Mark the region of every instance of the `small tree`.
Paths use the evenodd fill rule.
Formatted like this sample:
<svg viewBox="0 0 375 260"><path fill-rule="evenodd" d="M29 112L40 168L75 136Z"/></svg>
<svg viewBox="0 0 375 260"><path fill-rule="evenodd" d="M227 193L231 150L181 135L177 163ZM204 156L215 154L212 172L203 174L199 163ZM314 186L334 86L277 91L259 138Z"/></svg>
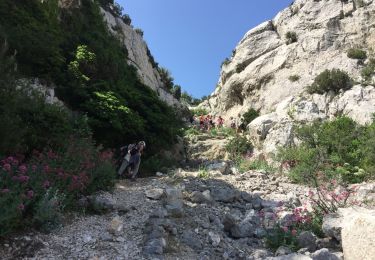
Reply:
<svg viewBox="0 0 375 260"><path fill-rule="evenodd" d="M158 68L158 69L161 80L164 84L165 89L169 91L173 91L172 90L174 86L174 79L171 75L170 71L165 68L161 67Z"/></svg>
<svg viewBox="0 0 375 260"><path fill-rule="evenodd" d="M315 93L319 94L323 94L332 91L337 94L340 90L346 90L350 89L353 85L353 81L352 80L347 73L338 69L335 69L331 70L326 70L321 73L315 78L314 83L310 86L308 88L308 92L311 94Z"/></svg>
<svg viewBox="0 0 375 260"><path fill-rule="evenodd" d="M348 58L361 60L365 60L367 58L367 54L366 51L359 49L352 48L348 50L347 54Z"/></svg>
<svg viewBox="0 0 375 260"><path fill-rule="evenodd" d="M173 88L173 96L178 100L182 99L181 98L182 93L181 92L181 86L179 85L175 85Z"/></svg>
<svg viewBox="0 0 375 260"><path fill-rule="evenodd" d="M243 117L243 122L245 126L246 126L252 122L252 121L258 117L259 117L259 112L256 110L252 108L251 108L245 113L244 113L242 117Z"/></svg>
<svg viewBox="0 0 375 260"><path fill-rule="evenodd" d="M137 29L136 27L135 32L141 36L142 38L144 35L144 31L142 29L138 28Z"/></svg>
<svg viewBox="0 0 375 260"><path fill-rule="evenodd" d="M297 42L298 38L297 39L297 34L294 32L288 31L285 36L287 40L287 43L288 45L292 43Z"/></svg>
<svg viewBox="0 0 375 260"><path fill-rule="evenodd" d="M122 18L122 21L126 24L130 26L132 21L132 20L128 14L123 14L121 18Z"/></svg>

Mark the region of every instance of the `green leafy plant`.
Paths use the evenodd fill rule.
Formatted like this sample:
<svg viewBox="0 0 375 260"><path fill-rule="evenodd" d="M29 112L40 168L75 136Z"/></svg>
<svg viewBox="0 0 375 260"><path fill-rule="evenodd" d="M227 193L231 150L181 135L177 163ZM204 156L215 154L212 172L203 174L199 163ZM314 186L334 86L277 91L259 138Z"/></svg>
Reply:
<svg viewBox="0 0 375 260"><path fill-rule="evenodd" d="M197 116L204 115L208 115L208 110L204 108L194 108L196 109L192 109L191 111L193 114L193 115Z"/></svg>
<svg viewBox="0 0 375 260"><path fill-rule="evenodd" d="M291 75L291 77L290 75L288 79L292 82L294 82L299 81L300 77L299 75Z"/></svg>
<svg viewBox="0 0 375 260"><path fill-rule="evenodd" d="M365 60L367 58L367 54L366 51L360 49L354 48L352 48L348 50L347 53L348 58L361 60Z"/></svg>
<svg viewBox="0 0 375 260"><path fill-rule="evenodd" d="M231 158L235 159L248 153L252 153L254 148L251 142L246 139L248 138L238 135L237 135L230 139L230 140L225 147L225 148L229 155L230 153Z"/></svg>
<svg viewBox="0 0 375 260"><path fill-rule="evenodd" d="M256 110L252 108L249 109L249 110L242 115L243 120L243 124L246 126L252 122L252 121L258 117L259 117L259 111Z"/></svg>
<svg viewBox="0 0 375 260"><path fill-rule="evenodd" d="M90 77L86 75L85 71L89 71L90 69L90 65L94 62L96 57L94 53L93 53L88 50L88 46L84 45L81 45L77 47L77 48L75 56L75 59L69 63L68 68L69 72L78 80L79 84L83 85L90 80Z"/></svg>
<svg viewBox="0 0 375 260"><path fill-rule="evenodd" d="M375 74L375 59L370 59L369 63L362 69L361 74L361 75L365 81L365 82L372 83L370 82L372 78Z"/></svg>
<svg viewBox="0 0 375 260"><path fill-rule="evenodd" d="M321 73L315 78L314 83L307 88L307 91L311 94L315 93L322 94L332 91L337 94L340 90L344 90L344 91L349 89L353 86L353 82L352 80L347 73L338 69L334 69L332 70L326 70Z"/></svg>
<svg viewBox="0 0 375 260"><path fill-rule="evenodd" d="M240 172L243 173L252 170L260 170L264 171L268 173L272 173L276 171L276 169L266 161L262 160L245 159L241 157L237 159L236 160L236 164Z"/></svg>
<svg viewBox="0 0 375 260"><path fill-rule="evenodd" d="M287 38L287 43L288 45L294 43L298 41L297 34L295 32L289 31L285 34L286 40Z"/></svg>
<svg viewBox="0 0 375 260"><path fill-rule="evenodd" d="M95 146L90 138L73 137L68 139L57 153L48 148L41 152L34 151L27 161L24 156L15 157L11 156L2 159L0 163L0 172L2 179L0 186L0 207L4 210L0 211L0 219L8 221L0 223L0 237L17 229L33 225L44 229L50 229L58 224L59 215L64 209L77 209L77 200L84 195L89 195L99 190L109 190L113 188L116 175L111 151L101 151ZM15 201L10 204L10 199Z"/></svg>
<svg viewBox="0 0 375 260"><path fill-rule="evenodd" d="M137 27L134 31L142 37L144 36L144 31L142 29L138 28Z"/></svg>
<svg viewBox="0 0 375 260"><path fill-rule="evenodd" d="M40 200L36 202L34 210L33 217L32 221L35 226L44 231L49 232L61 225L63 216L62 215L63 211L63 207L62 202L64 201L63 194L61 194L57 191L47 190Z"/></svg>
<svg viewBox="0 0 375 260"><path fill-rule="evenodd" d="M211 176L210 175L207 169L205 168L200 168L198 175L198 178L207 179Z"/></svg>
<svg viewBox="0 0 375 260"><path fill-rule="evenodd" d="M280 149L278 155L280 161L288 169L288 173L291 179L297 182L303 182L312 185L316 184L317 179L336 179L345 183L353 183L360 182L369 178L374 175L374 163L370 158L375 155L375 151L367 145L375 141L374 128L374 124L366 126L360 126L351 119L346 117L341 117L329 122L314 122L313 124L302 126L296 130L296 137L301 141L301 145L282 148Z"/></svg>

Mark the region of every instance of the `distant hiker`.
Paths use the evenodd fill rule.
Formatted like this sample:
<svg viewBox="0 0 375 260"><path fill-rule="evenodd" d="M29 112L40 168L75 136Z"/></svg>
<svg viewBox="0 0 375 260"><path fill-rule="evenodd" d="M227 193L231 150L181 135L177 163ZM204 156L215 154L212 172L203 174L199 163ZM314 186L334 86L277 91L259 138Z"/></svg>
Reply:
<svg viewBox="0 0 375 260"><path fill-rule="evenodd" d="M242 133L244 125L243 118L242 119L241 114L238 114L238 116L236 122L236 129L237 133Z"/></svg>
<svg viewBox="0 0 375 260"><path fill-rule="evenodd" d="M207 126L207 130L210 131L211 127L212 128L214 124L213 125L213 120L211 115L208 115L207 118L207 123L206 121Z"/></svg>
<svg viewBox="0 0 375 260"><path fill-rule="evenodd" d="M232 117L230 117L230 126L232 129L236 129L236 120Z"/></svg>
<svg viewBox="0 0 375 260"><path fill-rule="evenodd" d="M223 128L224 120L220 115L219 118L217 120L217 126L221 128L222 126Z"/></svg>
<svg viewBox="0 0 375 260"><path fill-rule="evenodd" d="M202 114L199 119L200 125L200 129L203 130L204 129L205 119L204 115Z"/></svg>
<svg viewBox="0 0 375 260"><path fill-rule="evenodd" d="M137 144L131 144L121 148L126 149L127 153L124 157L122 164L119 170L118 171L118 175L122 177L125 173L125 176L130 178L134 181L137 176L138 172L141 161L141 156L143 151L146 146L145 141L141 141Z"/></svg>

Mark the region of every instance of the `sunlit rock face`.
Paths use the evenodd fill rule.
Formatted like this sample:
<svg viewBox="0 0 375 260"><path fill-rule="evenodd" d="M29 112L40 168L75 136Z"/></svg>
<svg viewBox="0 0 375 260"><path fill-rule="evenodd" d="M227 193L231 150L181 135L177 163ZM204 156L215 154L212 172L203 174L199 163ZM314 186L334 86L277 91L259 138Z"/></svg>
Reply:
<svg viewBox="0 0 375 260"><path fill-rule="evenodd" d="M312 83L317 74L326 69L338 68L347 72L356 80L360 82L360 72L363 66L356 60L348 58L346 53L349 48L358 47L364 50L368 50L375 45L375 3L371 1L364 1L362 6L354 5L353 1L327 0L297 0L289 7L279 13L273 20L267 21L248 32L235 48L233 57L223 65L217 88L204 105L217 114L222 114L227 117L234 116L247 111L250 107L261 110L262 115L274 111L279 103L286 98L298 95L305 91L306 86ZM286 35L289 31L296 34L297 41L289 44ZM288 78L292 76L299 76L298 80L293 82Z"/></svg>
<svg viewBox="0 0 375 260"><path fill-rule="evenodd" d="M296 123L307 122L317 119L330 119L342 114L347 115L359 123L364 124L371 121L371 116L375 111L375 99L373 86L363 86L356 84L351 90L334 95L330 93L323 95L309 95L306 91L306 87L312 84L316 76L326 69L339 69L347 72L355 82L362 82L361 71L369 60L361 61L354 59L348 58L347 51L351 48L358 48L366 51L369 56L373 55L373 48L375 44L375 1L305 0L296 0L293 4L278 14L274 19L265 22L250 30L239 43L233 52L233 56L223 63L220 78L216 89L201 106L206 108L214 114L223 116L227 119L232 116L237 117L252 108L259 110L263 117L256 121L248 127L253 140L269 152L275 151L275 147L291 143L293 133L292 128ZM287 33L296 35L295 42L287 37Z"/></svg>

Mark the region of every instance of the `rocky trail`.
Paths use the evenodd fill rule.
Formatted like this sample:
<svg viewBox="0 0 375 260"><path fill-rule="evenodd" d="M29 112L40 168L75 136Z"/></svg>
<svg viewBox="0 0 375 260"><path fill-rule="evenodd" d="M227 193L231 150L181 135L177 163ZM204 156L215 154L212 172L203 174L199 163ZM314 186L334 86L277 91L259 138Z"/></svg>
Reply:
<svg viewBox="0 0 375 260"><path fill-rule="evenodd" d="M82 206L90 206L102 214L77 214L69 217L64 226L48 234L32 231L26 234L18 235L0 242L0 259L156 259L343 259L339 244L334 238L318 238L310 232L302 233L298 239L302 249L293 255L289 248L281 247L275 253L267 248L264 241L268 229L288 220L292 214L292 210L303 205L307 198L308 188L290 183L286 177L261 171L251 171L241 174L235 171L227 161L205 161L208 176L201 176L200 170L176 169L173 174L161 174L157 177L140 179L135 182L120 180L112 193L101 193L82 202ZM187 147L195 159L199 154L213 154L207 152L213 146L205 145L198 147ZM226 140L201 136L197 138L206 143L221 143ZM370 186L364 191L373 196L375 191L375 185Z"/></svg>

